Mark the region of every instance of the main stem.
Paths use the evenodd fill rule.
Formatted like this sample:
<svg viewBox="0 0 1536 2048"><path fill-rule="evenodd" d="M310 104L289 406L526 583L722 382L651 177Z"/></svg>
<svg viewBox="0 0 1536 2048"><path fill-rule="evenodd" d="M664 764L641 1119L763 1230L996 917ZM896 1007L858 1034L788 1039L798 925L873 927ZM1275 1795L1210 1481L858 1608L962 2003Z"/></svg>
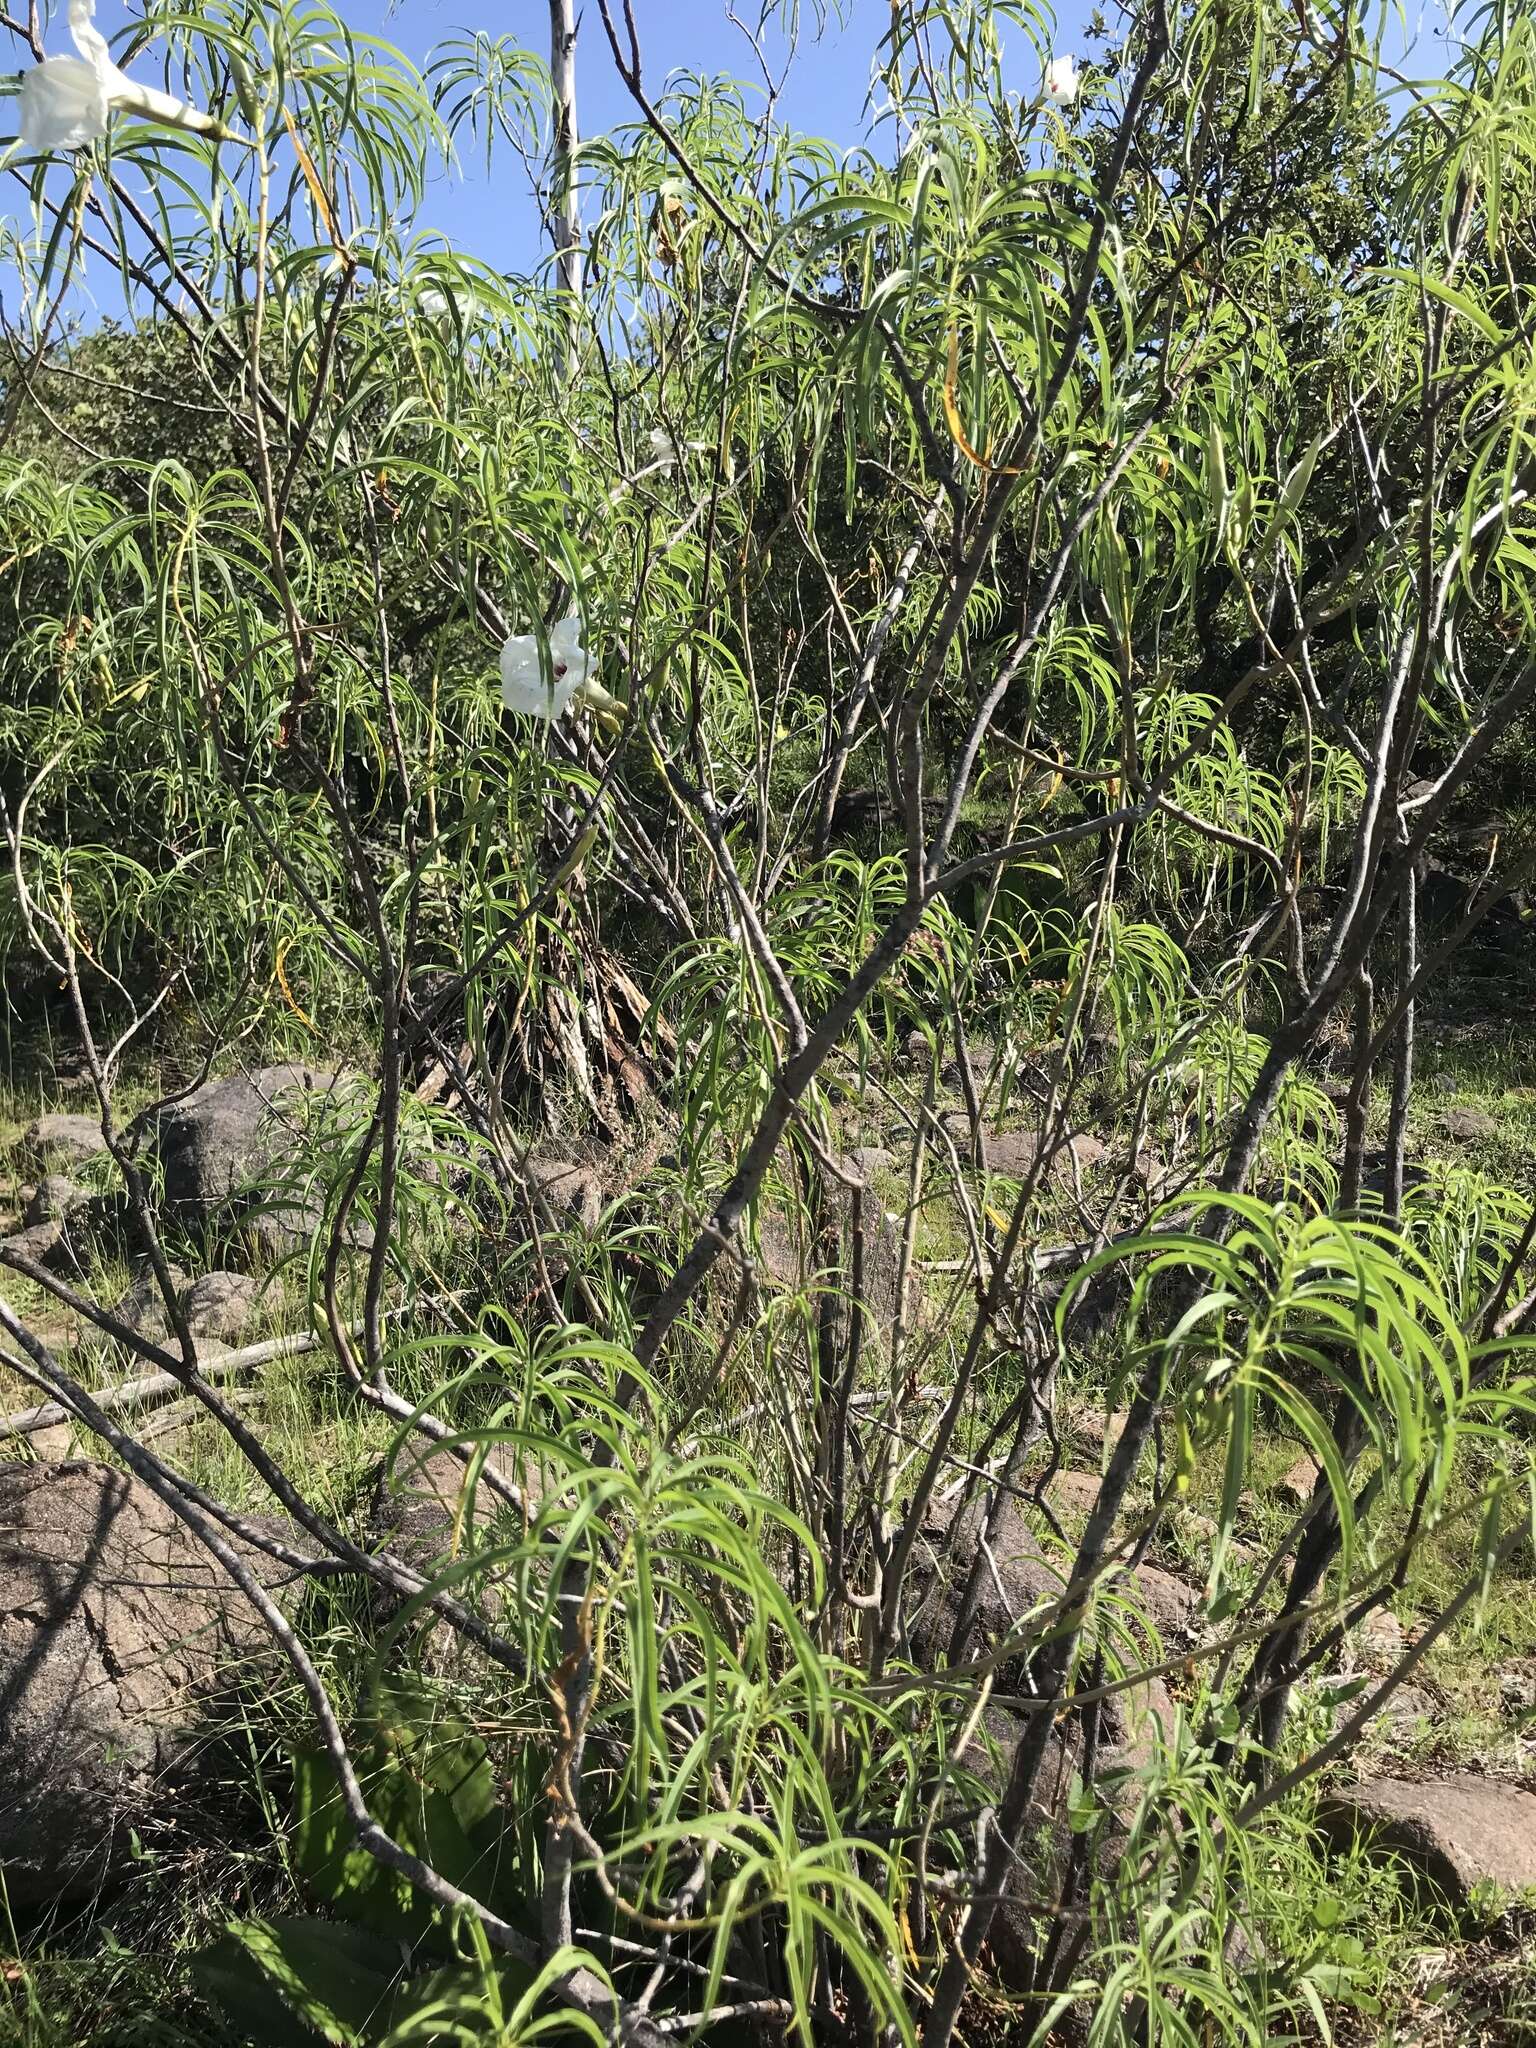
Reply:
<svg viewBox="0 0 1536 2048"><path fill-rule="evenodd" d="M579 140L575 90L576 25L573 0L550 0L551 44L550 67L555 123L553 165L554 172L553 229L562 294L567 344L567 377L574 373L577 317L581 296L580 227L574 161Z"/></svg>

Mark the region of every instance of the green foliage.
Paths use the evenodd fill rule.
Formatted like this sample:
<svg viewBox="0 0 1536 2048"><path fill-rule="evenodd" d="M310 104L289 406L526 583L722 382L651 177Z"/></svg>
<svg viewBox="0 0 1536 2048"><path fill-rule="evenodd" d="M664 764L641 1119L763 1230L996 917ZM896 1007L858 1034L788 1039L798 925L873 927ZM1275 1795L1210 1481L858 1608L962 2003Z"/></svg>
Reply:
<svg viewBox="0 0 1536 2048"><path fill-rule="evenodd" d="M398 1944L364 1929L317 1918L292 1917L240 1923L193 1965L199 1985L238 2022L253 2048L293 2042L296 2022L305 2039L317 2038L335 2048L424 2048L427 2043L463 2043L465 2048L510 2048L571 2027L597 2041L602 2035L580 2019L538 2011L542 1999L577 1957L558 1952L537 1971L494 1959L482 1938L468 1941L469 1959L413 1973L401 1970Z"/></svg>
<svg viewBox="0 0 1536 2048"><path fill-rule="evenodd" d="M987 1942L1051 1758L1067 1782L1068 1875L1021 1949L1035 2039L1068 2018L1093 2043L1266 2042L1388 2004L1363 1868L1322 1881L1311 1825L1314 1669L1434 1545L1462 1570L1441 1618L1487 1596L1512 1556L1529 1484L1530 1193L1470 1165L1403 1178L1427 927L1409 911L1436 858L1476 913L1523 876L1490 832L1483 894L1451 812L1524 768L1535 654L1530 211L1536 35L1523 0L1467 18L1447 78L1403 91L1367 9L1260 1L1137 8L1104 30L1074 106L1040 100L1049 26L1033 7L968 0L894 12L865 129L851 152L795 133L736 82L681 73L578 154L582 289L504 275L421 224L427 182L460 151L495 177L557 145L552 70L510 35L458 31L420 68L313 0L150 8L133 59L232 127L237 144L121 114L97 144L17 164L0 465L0 779L8 844L0 954L12 1016L59 996L92 1037L104 1108L134 1044L176 1048L175 1086L259 1049L344 1067L262 1189L337 1364L307 1395L367 1411L403 1473L423 1431L463 1459L435 1555L369 1565L342 1504L326 1569L388 1580L388 1619L338 1598L326 1637L305 1611L288 1648L327 1741L296 1744L289 1861L318 1916L248 1914L199 1963L199 1983L260 2039L521 2042L623 2003L627 2028L715 2024L942 2047L992 1995ZM1146 1634L1124 1572L1201 1487L1214 1512L1186 1665ZM546 720L501 709L497 645L572 618L617 713ZM1126 1426L1071 1544L1048 1502L1057 1387L1090 1375ZM1062 1582L982 1640L974 1612L999 1562L965 1518L1014 1506ZM1251 1548L1255 1478L1278 1434L1314 1457L1324 1485L1263 1561ZM1099 1707L1158 1668L1178 1694L1163 1740L1094 1776ZM602 1153L601 1199L565 1206L529 1125L569 1164ZM87 257L122 287L111 322L72 324Z"/></svg>

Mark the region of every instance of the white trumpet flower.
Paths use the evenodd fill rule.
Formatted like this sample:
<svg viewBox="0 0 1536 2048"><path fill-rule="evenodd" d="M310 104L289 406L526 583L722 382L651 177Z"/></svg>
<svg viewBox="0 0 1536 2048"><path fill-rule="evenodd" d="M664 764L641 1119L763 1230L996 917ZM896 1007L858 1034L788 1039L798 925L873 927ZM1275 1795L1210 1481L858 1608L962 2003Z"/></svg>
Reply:
<svg viewBox="0 0 1536 2048"><path fill-rule="evenodd" d="M1043 93L1042 97L1052 104L1067 106L1075 102L1080 82L1073 55L1052 56L1045 70Z"/></svg>
<svg viewBox="0 0 1536 2048"><path fill-rule="evenodd" d="M651 429L648 438L651 455L651 466L669 474L676 466L680 459L678 444L665 428L659 426Z"/></svg>
<svg viewBox="0 0 1536 2048"><path fill-rule="evenodd" d="M513 635L505 642L500 655L501 696L504 706L513 712L554 721L574 705L590 709L608 719L622 718L624 707L594 679L595 660L580 644L581 621L571 614L549 631L550 680L546 678L537 635Z"/></svg>
<svg viewBox="0 0 1536 2048"><path fill-rule="evenodd" d="M106 41L94 24L94 0L70 0L68 15L71 35L80 56L47 56L22 78L19 139L26 148L39 154L81 147L105 137L113 110L121 108L162 124L231 140L223 124L158 89L129 79L111 59Z"/></svg>
<svg viewBox="0 0 1536 2048"><path fill-rule="evenodd" d="M28 149L43 152L81 147L103 137L107 131L110 104L104 82L92 64L67 56L46 57L26 77L21 91L20 140Z"/></svg>

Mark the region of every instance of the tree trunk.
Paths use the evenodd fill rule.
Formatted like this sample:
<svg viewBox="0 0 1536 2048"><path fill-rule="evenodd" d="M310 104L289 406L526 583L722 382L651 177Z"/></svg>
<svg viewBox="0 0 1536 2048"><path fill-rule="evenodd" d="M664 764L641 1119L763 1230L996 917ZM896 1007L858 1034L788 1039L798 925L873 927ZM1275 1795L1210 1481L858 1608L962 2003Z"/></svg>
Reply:
<svg viewBox="0 0 1536 2048"><path fill-rule="evenodd" d="M576 26L573 0L550 0L551 42L550 66L554 115L553 177L553 228L567 333L567 377L574 367L577 316L582 294L579 211L574 161L579 138L575 85Z"/></svg>

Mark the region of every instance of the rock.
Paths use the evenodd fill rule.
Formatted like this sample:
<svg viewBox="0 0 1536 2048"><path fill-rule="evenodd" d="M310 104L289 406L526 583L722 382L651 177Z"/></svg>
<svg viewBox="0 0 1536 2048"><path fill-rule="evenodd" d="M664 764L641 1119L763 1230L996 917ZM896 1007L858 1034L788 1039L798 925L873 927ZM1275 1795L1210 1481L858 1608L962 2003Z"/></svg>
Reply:
<svg viewBox="0 0 1536 2048"><path fill-rule="evenodd" d="M907 1069L920 1072L928 1069L931 1059L931 1049L929 1037L921 1028L913 1026L905 1036L901 1045L901 1060Z"/></svg>
<svg viewBox="0 0 1536 2048"><path fill-rule="evenodd" d="M770 1278L783 1288L818 1287L829 1321L827 1330L834 1352L840 1352L847 1339L856 1229L863 1235L862 1293L864 1341L886 1346L899 1311L910 1331L922 1315L922 1285L915 1269L907 1273L904 1294L901 1286L902 1244L900 1229L870 1187L851 1190L829 1177L827 1183L827 1232L821 1245L806 1244L802 1220L769 1213L759 1223L763 1263Z"/></svg>
<svg viewBox="0 0 1536 2048"><path fill-rule="evenodd" d="M1138 1666L1157 1660L1166 1619L1198 1611L1198 1596L1169 1575L1144 1566L1102 1590L1088 1625L1108 1651L1109 1676L1123 1669L1135 1682L1054 1727L1005 1898L994 1920L990 1941L997 1974L1012 1989L1026 1989L1030 1964L1045 1925L1031 1903L1055 1899L1074 1843L1068 1811L1075 1779L1082 1777L1084 1717L1097 1712L1094 1784L1099 1812L1091 1853L1102 1877L1111 1876L1142 1788L1135 1775L1153 1762L1159 1740L1173 1738L1177 1711L1161 1678L1138 1675ZM1017 1620L1039 1610L1042 1637L1063 1588L1068 1559L1046 1554L1018 1500L1010 1500L989 1549L968 1655L977 1655L1002 1638ZM973 1502L957 1520L941 1509L931 1527L933 1582L913 1635L914 1657L927 1669L944 1663L967 1576L979 1553L982 1505ZM1025 1716L1008 1708L1009 1697L1028 1696L1028 1637L999 1669L984 1726L1002 1754L1003 1770L1026 1725ZM1001 1791L1002 1773L978 1760L972 1763L994 1799Z"/></svg>
<svg viewBox="0 0 1536 2048"><path fill-rule="evenodd" d="M1053 1175L1065 1184L1070 1182L1073 1163L1079 1172L1086 1173L1104 1161L1108 1155L1108 1148L1101 1140L1087 1133L1079 1133L1069 1139L1067 1147L1058 1153L1052 1167Z"/></svg>
<svg viewBox="0 0 1536 2048"><path fill-rule="evenodd" d="M59 1256L63 1247L64 1229L62 1219L54 1218L31 1226L4 1239L3 1243L7 1250L52 1270L69 1262Z"/></svg>
<svg viewBox="0 0 1536 2048"><path fill-rule="evenodd" d="M64 1174L48 1173L41 1178L26 1205L23 1221L30 1227L61 1220L74 1208L89 1198L87 1192Z"/></svg>
<svg viewBox="0 0 1536 2048"><path fill-rule="evenodd" d="M1038 1132L1019 1130L986 1133L986 1155L988 1172L1013 1180L1024 1180L1033 1169L1040 1150ZM1051 1160L1049 1179L1059 1187L1071 1187L1075 1165L1078 1174L1086 1173L1107 1157L1107 1147L1098 1139L1086 1133L1077 1133L1058 1146ZM943 1120L955 1140L963 1161L968 1158L971 1139L969 1120L961 1113L952 1113Z"/></svg>
<svg viewBox="0 0 1536 2048"><path fill-rule="evenodd" d="M1310 1454L1304 1453L1274 1482L1273 1491L1278 1502L1298 1510L1310 1503L1321 1470Z"/></svg>
<svg viewBox="0 0 1536 2048"><path fill-rule="evenodd" d="M1374 1666L1385 1668L1395 1665L1404 1653L1406 1641L1403 1623L1387 1608L1376 1608L1365 1616L1359 1626L1358 1637L1361 1653L1367 1662Z"/></svg>
<svg viewBox="0 0 1536 2048"><path fill-rule="evenodd" d="M1201 1618L1202 1598L1199 1590L1175 1574L1148 1563L1136 1567L1134 1578L1136 1594L1147 1616L1164 1642L1190 1635L1195 1631Z"/></svg>
<svg viewBox="0 0 1536 2048"><path fill-rule="evenodd" d="M1157 1202L1173 1187L1176 1176L1155 1151L1143 1148L1117 1170L1128 1173L1133 1183L1143 1189L1148 1199Z"/></svg>
<svg viewBox="0 0 1536 2048"><path fill-rule="evenodd" d="M588 1230L596 1227L603 1205L603 1189L600 1177L592 1167L561 1160L532 1158L526 1164L526 1171L531 1181L536 1183L558 1218L575 1218Z"/></svg>
<svg viewBox="0 0 1536 2048"><path fill-rule="evenodd" d="M1028 1520L1026 1506L1015 1498L1006 1507L981 1575L969 1650L1004 1639L1034 1613L1040 1614L1042 1637L1065 1586L1069 1557L1048 1554ZM1102 1629L1121 1659L1145 1651L1147 1663L1157 1661L1163 1637L1186 1634L1196 1623L1200 1609L1200 1594L1172 1574L1144 1564L1102 1585L1090 1626ZM930 1668L945 1661L986 1518L983 1503L974 1500L954 1522L944 1508L936 1512L929 1527L933 1571L912 1633L917 1661ZM998 1670L998 1694L1026 1691L1030 1638L1021 1632L1018 1655Z"/></svg>
<svg viewBox="0 0 1536 2048"><path fill-rule="evenodd" d="M163 1344L171 1337L172 1329L164 1298L152 1268L144 1266L127 1290L112 1307L109 1313L136 1334L154 1343ZM186 1274L173 1264L168 1268L172 1286L179 1300L188 1283Z"/></svg>
<svg viewBox="0 0 1536 2048"><path fill-rule="evenodd" d="M1395 1856L1440 1891L1454 1908L1465 1906L1476 1886L1490 1883L1510 1892L1536 1884L1536 1791L1469 1773L1457 1773L1420 1782L1391 1776L1369 1779L1325 1800L1318 1817L1331 1839L1345 1843L1357 1835L1377 1852Z"/></svg>
<svg viewBox="0 0 1536 2048"><path fill-rule="evenodd" d="M1102 1476L1099 1472L1064 1471L1054 1474L1047 1489L1047 1499L1055 1511L1084 1518L1092 1511L1100 1489Z"/></svg>
<svg viewBox="0 0 1536 2048"><path fill-rule="evenodd" d="M1170 1520L1172 1528L1189 1544L1208 1553L1214 1546L1221 1531L1217 1519L1191 1507L1186 1501L1174 1504Z"/></svg>
<svg viewBox="0 0 1536 2048"><path fill-rule="evenodd" d="M1536 1705L1536 1676L1530 1669L1514 1665L1501 1669L1496 1676L1501 1705L1506 1713L1521 1714L1530 1712Z"/></svg>
<svg viewBox="0 0 1536 2048"><path fill-rule="evenodd" d="M1428 858L1421 865L1418 876L1417 907L1421 928L1427 936L1440 937L1461 922L1471 901L1474 885L1465 878L1452 872L1437 859Z"/></svg>
<svg viewBox="0 0 1536 2048"><path fill-rule="evenodd" d="M1128 1419L1129 1410L1117 1409L1106 1412L1098 1403L1085 1400L1072 1400L1065 1406L1060 1425L1062 1432L1099 1455L1118 1442Z"/></svg>
<svg viewBox="0 0 1536 2048"><path fill-rule="evenodd" d="M128 1844L131 1824L171 1765L189 1765L222 1675L268 1643L258 1616L181 1521L138 1481L98 1463L0 1466L0 1862L11 1906L40 1904L99 1882Z"/></svg>
<svg viewBox="0 0 1536 2048"><path fill-rule="evenodd" d="M1385 1151L1369 1149L1365 1155L1361 1187L1363 1193L1384 1201L1387 1191L1387 1163ZM1420 1188L1429 1181L1429 1170L1416 1161L1405 1159L1403 1167L1403 1186L1405 1191Z"/></svg>
<svg viewBox="0 0 1536 2048"><path fill-rule="evenodd" d="M1020 1851L988 1936L997 1977L1011 1990L1032 1990L1031 1965L1046 1925L1037 1910L1039 1901L1052 1902L1059 1894L1074 1841L1068 1811L1085 1761L1082 1726L1077 1721L1053 1732L1021 1837ZM1101 1880L1112 1881L1142 1789L1135 1776L1153 1764L1161 1742L1174 1738L1177 1711L1161 1679L1153 1678L1112 1694L1100 1703L1093 1785L1098 1812L1091 1855ZM1004 1770L1025 1725L1023 1718L989 1708L984 1725L1001 1753ZM980 1771L994 1800L1001 1792L1003 1772Z"/></svg>
<svg viewBox="0 0 1536 2048"><path fill-rule="evenodd" d="M1144 1769L1154 1761L1159 1749L1173 1738L1178 1713L1162 1677L1148 1677L1108 1697L1101 1705L1099 1771Z"/></svg>
<svg viewBox="0 0 1536 2048"><path fill-rule="evenodd" d="M56 1165L80 1165L105 1155L108 1149L98 1116L83 1113L51 1112L38 1116L22 1135L23 1155L45 1171Z"/></svg>
<svg viewBox="0 0 1536 2048"><path fill-rule="evenodd" d="M831 814L831 826L834 835L840 838L858 834L878 827L882 812L890 813L891 799L888 791L875 787L842 788L836 797Z"/></svg>
<svg viewBox="0 0 1536 2048"><path fill-rule="evenodd" d="M1457 1142L1472 1143L1486 1143L1498 1137L1499 1126L1495 1118L1487 1112L1473 1107L1454 1107L1443 1112L1438 1119L1439 1128L1445 1136Z"/></svg>
<svg viewBox="0 0 1536 2048"><path fill-rule="evenodd" d="M879 1173L893 1170L896 1164L895 1154L885 1146L867 1145L854 1149L846 1155L845 1168L868 1180Z"/></svg>
<svg viewBox="0 0 1536 2048"><path fill-rule="evenodd" d="M198 1278L181 1295L180 1304L193 1336L234 1344L245 1334L258 1312L262 1290L260 1282L252 1276L223 1270L214 1270Z"/></svg>
<svg viewBox="0 0 1536 2048"><path fill-rule="evenodd" d="M1129 1266L1120 1260L1105 1266L1075 1287L1068 1305L1060 1307L1067 1287L1076 1280L1081 1261L1074 1255L1071 1261L1050 1269L1038 1271L1041 1307L1053 1313L1061 1310L1063 1335L1069 1342L1083 1344L1114 1326L1123 1316L1131 1300L1132 1284Z"/></svg>
<svg viewBox="0 0 1536 2048"><path fill-rule="evenodd" d="M63 1211L29 1222L27 1228L6 1240L15 1250L58 1274L82 1278L104 1263L133 1258L140 1244L125 1191L119 1189L107 1194L90 1194L60 1176L45 1176L34 1193L52 1209L63 1199L63 1187L74 1188Z"/></svg>
<svg viewBox="0 0 1536 2048"><path fill-rule="evenodd" d="M521 1446L495 1442L486 1451L484 1465L521 1496L518 1504L507 1500L481 1472L472 1482L468 1464L447 1445L413 1434L375 1473L368 1528L372 1548L386 1549L431 1580L473 1552L481 1538L516 1541L536 1513L542 1496L542 1477L532 1456ZM439 1677L465 1680L482 1670L482 1652L451 1626L429 1612L419 1612L410 1622L414 1653L425 1669ZM454 1579L452 1591L494 1624L500 1618L505 1567L494 1565ZM375 1585L369 1593L375 1617L386 1624L401 1608L400 1598Z"/></svg>
<svg viewBox="0 0 1536 2048"><path fill-rule="evenodd" d="M368 1533L375 1549L388 1548L417 1569L426 1572L463 1546L463 1516L470 1515L474 1529L481 1529L501 1515L518 1511L482 1477L471 1488L469 1466L450 1446L415 1434L375 1471ZM484 1462L495 1475L516 1489L533 1510L541 1493L538 1473L528 1453L519 1446L498 1442L489 1447Z"/></svg>
<svg viewBox="0 0 1536 2048"><path fill-rule="evenodd" d="M1034 1611L1046 1614L1064 1589L1064 1565L1051 1560L1031 1527L1019 1502L1008 1503L980 1579L970 1650L1001 1640ZM929 1533L934 1545L933 1572L914 1634L915 1659L926 1669L943 1665L984 1527L983 1505L973 1501L952 1525L945 1510L935 1514ZM1027 1689L1027 1643L1021 1642L1019 1657L998 1670L998 1691L1005 1692Z"/></svg>
<svg viewBox="0 0 1536 2048"><path fill-rule="evenodd" d="M1426 1688L1405 1685L1398 1688L1390 1697L1381 1715L1379 1725L1389 1734L1400 1741L1425 1732L1440 1718L1440 1703Z"/></svg>
<svg viewBox="0 0 1536 2048"><path fill-rule="evenodd" d="M160 1170L165 1210L183 1227L200 1236L228 1221L243 1221L266 1241L279 1243L308 1223L308 1205L301 1195L258 1216L246 1216L253 1203L273 1196L284 1173L291 1170L318 1108L335 1091L339 1079L302 1065L291 1064L261 1068L206 1083L185 1097L161 1109L135 1127L149 1165Z"/></svg>
<svg viewBox="0 0 1536 2048"><path fill-rule="evenodd" d="M1481 923L1469 942L1473 949L1502 950L1526 937L1526 902L1521 892L1500 894L1489 904L1484 892L1485 872L1466 877L1455 873L1431 855L1423 863L1419 875L1418 902L1421 929L1427 942L1440 939L1462 920L1476 895L1481 906ZM1494 822L1486 819L1470 828L1456 831L1456 841L1463 850L1485 846Z"/></svg>

